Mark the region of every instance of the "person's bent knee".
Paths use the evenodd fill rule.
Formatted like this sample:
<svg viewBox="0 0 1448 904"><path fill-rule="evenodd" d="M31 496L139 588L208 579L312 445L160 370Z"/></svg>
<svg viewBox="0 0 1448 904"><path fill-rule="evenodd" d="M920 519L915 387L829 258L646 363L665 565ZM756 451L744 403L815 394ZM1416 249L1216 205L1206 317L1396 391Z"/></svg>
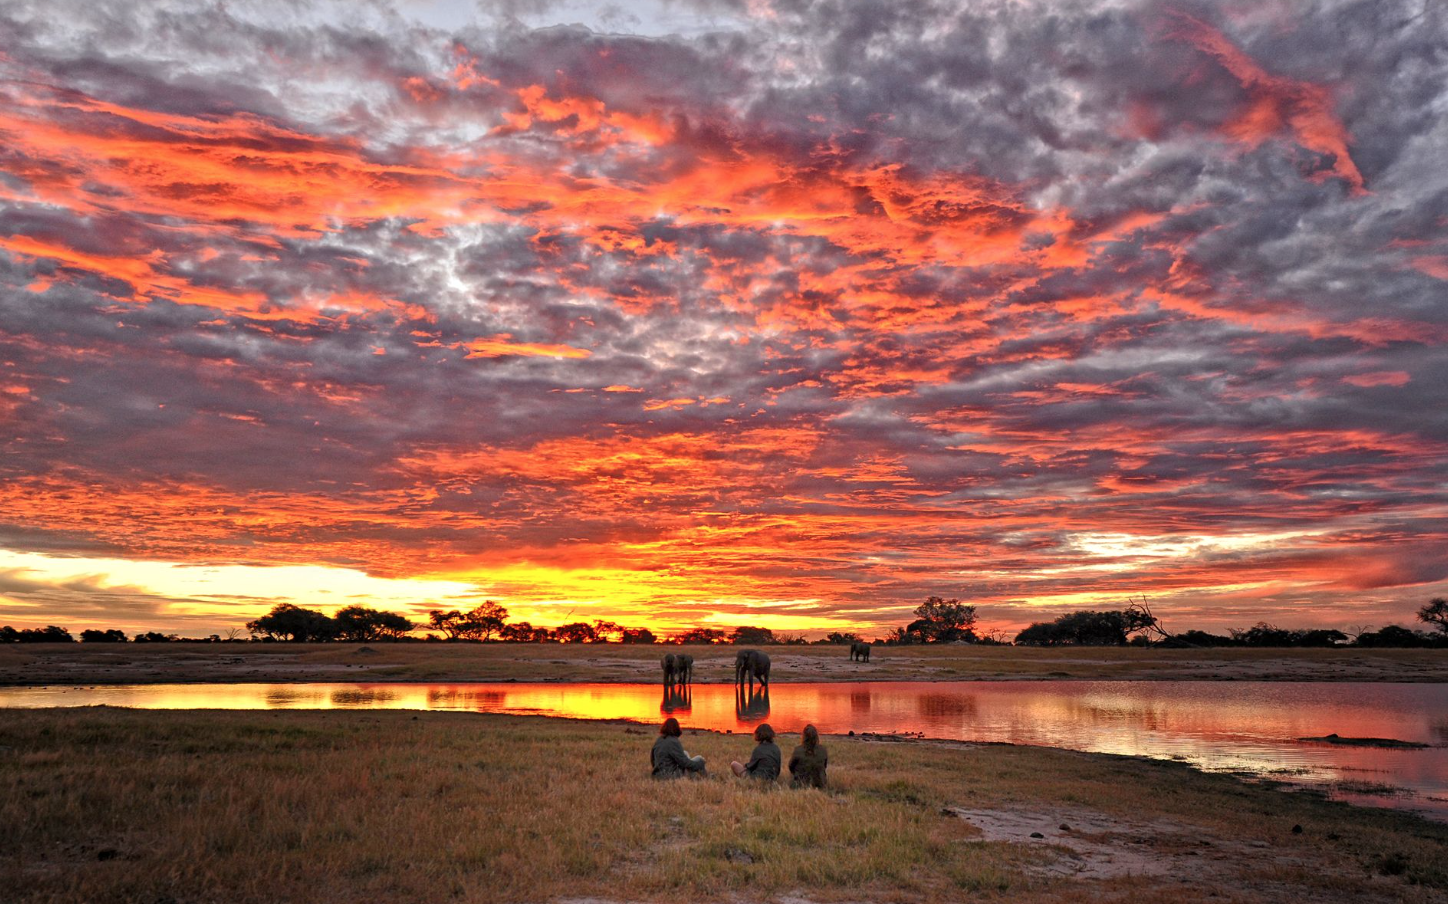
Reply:
<svg viewBox="0 0 1448 904"><path fill-rule="evenodd" d="M737 761L732 761L730 765L731 769L736 776L742 777L746 771L745 765Z"/></svg>

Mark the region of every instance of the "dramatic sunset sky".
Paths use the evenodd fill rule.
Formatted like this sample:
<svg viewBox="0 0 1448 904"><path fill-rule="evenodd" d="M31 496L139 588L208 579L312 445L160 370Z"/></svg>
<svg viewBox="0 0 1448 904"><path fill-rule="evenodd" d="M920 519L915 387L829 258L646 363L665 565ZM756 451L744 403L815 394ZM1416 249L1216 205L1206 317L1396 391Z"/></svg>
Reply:
<svg viewBox="0 0 1448 904"><path fill-rule="evenodd" d="M495 599L535 625L601 617L666 630L695 625L884 631L930 594L977 602L984 627L1006 627L1145 594L1170 629L1404 623L1448 582L1448 23L1436 2L953 2L745 0L548 3L0 0L0 623L207 633L237 626L282 600L330 610L354 602L410 613Z"/></svg>

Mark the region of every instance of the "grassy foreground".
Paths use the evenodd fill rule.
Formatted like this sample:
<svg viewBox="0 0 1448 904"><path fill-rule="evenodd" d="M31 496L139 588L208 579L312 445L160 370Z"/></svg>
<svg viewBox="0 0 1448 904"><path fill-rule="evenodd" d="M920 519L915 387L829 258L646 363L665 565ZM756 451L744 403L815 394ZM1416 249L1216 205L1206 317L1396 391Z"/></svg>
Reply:
<svg viewBox="0 0 1448 904"><path fill-rule="evenodd" d="M511 644L175 644L0 644L0 685L208 682L367 681L658 681L661 656L667 652L689 652L695 656L697 682L732 682L733 646L703 646ZM773 658L773 678L780 681L1042 679L1382 681L1448 681L1448 649L1251 649L1029 648L946 645L926 647L876 647L870 663L852 663L844 646L776 646L764 648Z"/></svg>
<svg viewBox="0 0 1448 904"><path fill-rule="evenodd" d="M98 709L11 712L0 723L0 887L12 902L263 902L542 901L585 896L614 901L1084 901L1442 901L1448 894L1448 828L1399 813L1360 809L1195 772L1175 764L1037 748L830 739L831 791L762 790L723 777L658 784L646 776L652 730L635 726L454 713L137 711ZM1092 844L1138 855L1157 875L1061 878L1081 859L1050 840L1023 842L988 841L951 807L1091 825ZM720 771L751 747L745 737L685 733L685 745ZM797 737L781 737L786 756Z"/></svg>

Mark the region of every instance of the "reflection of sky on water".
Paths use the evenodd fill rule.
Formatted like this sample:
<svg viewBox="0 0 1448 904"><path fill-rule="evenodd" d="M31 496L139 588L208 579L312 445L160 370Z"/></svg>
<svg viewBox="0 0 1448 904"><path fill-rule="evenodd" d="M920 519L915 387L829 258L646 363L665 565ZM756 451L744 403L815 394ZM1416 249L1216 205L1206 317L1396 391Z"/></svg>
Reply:
<svg viewBox="0 0 1448 904"><path fill-rule="evenodd" d="M706 685L667 692L658 684L393 684L173 685L66 688L0 688L0 707L104 705L178 709L345 708L442 709L656 722L671 714L688 727L747 732L766 717L778 732L796 732L811 721L824 732L921 732L930 737L1047 745L1088 751L1180 759L1208 770L1244 772L1329 788L1340 782L1370 782L1409 789L1412 795L1393 798L1343 793L1351 799L1422 809L1448 817L1448 685L1430 684L1251 682L899 682L772 685L769 695L741 693L729 685ZM1429 750L1399 750L1302 743L1297 738L1330 734L1352 737L1384 737L1440 745Z"/></svg>

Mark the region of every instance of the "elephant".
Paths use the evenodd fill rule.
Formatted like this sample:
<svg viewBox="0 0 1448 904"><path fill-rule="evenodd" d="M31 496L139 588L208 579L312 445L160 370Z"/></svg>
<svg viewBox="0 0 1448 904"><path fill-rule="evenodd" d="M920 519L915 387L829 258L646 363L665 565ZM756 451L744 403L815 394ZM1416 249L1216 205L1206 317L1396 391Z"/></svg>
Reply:
<svg viewBox="0 0 1448 904"><path fill-rule="evenodd" d="M680 653L675 655L675 675L678 683L692 685L692 679L694 660L694 656L687 654Z"/></svg>
<svg viewBox="0 0 1448 904"><path fill-rule="evenodd" d="M667 653L662 658L661 663L663 674L663 681L666 688L676 683L680 669L680 665L678 659L674 653Z"/></svg>
<svg viewBox="0 0 1448 904"><path fill-rule="evenodd" d="M736 655L735 670L736 684L743 684L747 678L749 686L752 688L754 680L758 680L763 688L767 689L769 681L770 660L767 654L754 650L741 650Z"/></svg>
<svg viewBox="0 0 1448 904"><path fill-rule="evenodd" d="M860 661L869 663L870 659L871 645L867 642L856 641L850 644L850 657L851 661Z"/></svg>

